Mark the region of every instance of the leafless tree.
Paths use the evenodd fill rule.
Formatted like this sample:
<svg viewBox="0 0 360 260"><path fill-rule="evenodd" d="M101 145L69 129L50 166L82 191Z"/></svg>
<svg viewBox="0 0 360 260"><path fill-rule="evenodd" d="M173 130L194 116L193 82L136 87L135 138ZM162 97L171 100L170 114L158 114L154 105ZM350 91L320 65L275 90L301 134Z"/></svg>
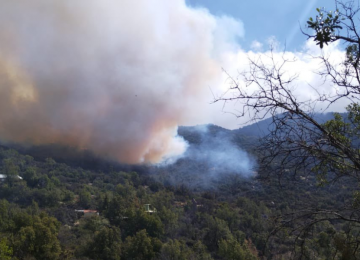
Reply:
<svg viewBox="0 0 360 260"><path fill-rule="evenodd" d="M250 117L250 121L258 121L267 118L272 119L268 132L262 139L259 149L261 153L260 171L276 174L280 181L289 177L312 176L317 179L318 184L325 185L345 178L356 184L360 183L360 107L358 103L360 98L360 79L359 70L360 53L359 8L354 1L342 2L336 1L337 9L333 12L317 8L318 14L314 19L310 18L307 25L311 32L304 34L315 41L321 49L326 45L333 42L340 41L344 47L344 60L337 64L324 52L319 56L312 58L321 60L321 67L317 73L323 80L337 86L336 93L328 94L317 91L317 87L313 85L313 90L316 94L316 98L311 100L300 100L294 93L299 75L290 75L286 69L286 65L296 61L284 53L281 59L275 56L272 48L267 54L249 58L249 67L236 78L229 75L229 90L222 95L215 98L215 102L237 102L239 107L238 117ZM295 239L298 245L306 245L305 237L311 232L316 224L326 221L347 223L349 230L343 243L347 245L348 254L355 258L359 256L360 236L360 194L356 192L341 208L311 208L299 210L275 218L277 224L274 233L288 229ZM326 122L320 122L317 115L316 106L321 104L328 108L332 105L346 99L349 105L347 109L347 115L335 114L333 119Z"/></svg>

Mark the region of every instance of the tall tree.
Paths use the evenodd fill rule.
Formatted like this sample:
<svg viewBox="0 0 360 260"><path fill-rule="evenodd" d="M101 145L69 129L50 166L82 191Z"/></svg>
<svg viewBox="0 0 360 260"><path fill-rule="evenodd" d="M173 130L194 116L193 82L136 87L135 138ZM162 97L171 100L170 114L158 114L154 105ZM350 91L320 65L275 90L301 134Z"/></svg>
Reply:
<svg viewBox="0 0 360 260"><path fill-rule="evenodd" d="M7 178L6 177L6 182L11 186L13 185L15 180L18 178L19 168L13 161L13 160L9 158L3 160L3 171Z"/></svg>
<svg viewBox="0 0 360 260"><path fill-rule="evenodd" d="M90 258L94 259L115 260L120 260L121 252L121 237L120 230L115 227L107 228L109 227L105 227L98 232L97 232L93 240L88 247L87 254Z"/></svg>
<svg viewBox="0 0 360 260"><path fill-rule="evenodd" d="M138 232L133 236L128 236L125 241L123 245L123 253L124 259L132 259L137 260L146 259L151 260L149 259L154 259L156 255L160 252L161 246L161 241L156 238L152 238L147 234L146 230L142 230Z"/></svg>
<svg viewBox="0 0 360 260"><path fill-rule="evenodd" d="M12 248L7 245L7 239L1 239L0 242L0 259L5 260L11 260L12 258L13 252Z"/></svg>

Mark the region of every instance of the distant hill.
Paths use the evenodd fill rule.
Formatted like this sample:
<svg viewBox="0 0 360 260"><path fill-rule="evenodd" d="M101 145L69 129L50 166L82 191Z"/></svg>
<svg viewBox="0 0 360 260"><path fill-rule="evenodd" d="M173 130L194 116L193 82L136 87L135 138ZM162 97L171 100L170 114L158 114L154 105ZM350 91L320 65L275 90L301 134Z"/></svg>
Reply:
<svg viewBox="0 0 360 260"><path fill-rule="evenodd" d="M257 122L256 122L250 125L234 130L232 131L234 132L241 135L248 136L255 136L260 137L264 136L269 133L269 129L271 128L272 118L268 118ZM331 112L327 113L318 113L314 115L314 119L320 123L324 123L329 120L333 119L333 114L334 113ZM339 113L343 116L346 116L346 113Z"/></svg>
<svg viewBox="0 0 360 260"><path fill-rule="evenodd" d="M219 135L231 135L233 134L231 130L215 125L211 124L206 125L186 126L179 126L178 129L178 135L182 136L189 144L193 145L197 145L201 143L204 136L204 132L208 136L213 138Z"/></svg>
<svg viewBox="0 0 360 260"><path fill-rule="evenodd" d="M230 130L216 125L210 124L206 125L186 126L179 126L178 130L178 134L184 138L190 145L199 145L203 141L205 132L208 137L215 138L222 138L225 136L229 137L232 140L243 149L251 149L260 137L262 137L268 134L271 128L272 118L268 118L263 120L262 120L235 130ZM329 120L333 119L333 113L326 113L322 114L320 113L313 116L318 122L323 123ZM346 113L342 113L341 115L346 116Z"/></svg>
<svg viewBox="0 0 360 260"><path fill-rule="evenodd" d="M219 148L222 152L229 143L234 145L238 148L251 153L254 149L260 137L267 134L271 123L271 119L266 119L238 129L230 130L213 124L190 126L179 126L178 130L178 134L184 138L189 144L189 151L203 153L201 149L210 150L215 150ZM61 163L65 163L74 167L80 167L85 169L103 171L121 170L128 171L147 172L149 168L145 165L127 165L101 158L87 150L78 150L71 147L56 145L56 144L32 146L27 146L11 143L3 144L4 149L6 147L12 148L23 154L28 154L34 157L36 160L43 161L47 158L52 158ZM316 114L316 119L322 123L333 118L332 112L324 114Z"/></svg>
<svg viewBox="0 0 360 260"><path fill-rule="evenodd" d="M129 172L134 171L141 173L147 172L148 170L146 165L132 165L120 163L106 158L101 157L95 154L88 150L82 150L78 149L68 146L64 146L55 144L43 145L33 145L33 146L14 143L7 143L3 144L0 144L0 148L8 149L9 148L13 149L20 153L20 154L32 156L35 160L43 162L48 158L52 158L59 163L64 163L72 167L79 167L87 170L108 172L115 171L125 171Z"/></svg>

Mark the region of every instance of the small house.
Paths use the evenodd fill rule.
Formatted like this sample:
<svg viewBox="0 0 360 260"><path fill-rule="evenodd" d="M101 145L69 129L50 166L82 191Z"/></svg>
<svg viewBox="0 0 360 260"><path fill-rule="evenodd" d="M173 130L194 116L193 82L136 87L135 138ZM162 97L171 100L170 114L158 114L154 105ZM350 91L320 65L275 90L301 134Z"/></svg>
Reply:
<svg viewBox="0 0 360 260"><path fill-rule="evenodd" d="M89 216L99 215L99 212L96 210L75 210L75 212L80 213L82 213L84 217L91 217Z"/></svg>
<svg viewBox="0 0 360 260"><path fill-rule="evenodd" d="M4 182L6 180L7 176L8 175L2 174L0 174L0 182ZM18 175L17 175L16 178L20 180L24 179L20 176Z"/></svg>
<svg viewBox="0 0 360 260"><path fill-rule="evenodd" d="M157 212L156 208L151 209L150 206L150 204L144 204L145 213L146 212L152 214L152 213L156 213Z"/></svg>

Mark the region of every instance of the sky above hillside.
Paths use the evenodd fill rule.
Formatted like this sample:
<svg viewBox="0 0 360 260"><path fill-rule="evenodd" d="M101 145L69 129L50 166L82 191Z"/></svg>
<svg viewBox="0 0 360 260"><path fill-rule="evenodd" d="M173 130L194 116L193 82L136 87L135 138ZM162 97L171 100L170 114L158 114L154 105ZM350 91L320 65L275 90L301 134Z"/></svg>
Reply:
<svg viewBox="0 0 360 260"><path fill-rule="evenodd" d="M232 17L242 22L244 27L244 35L238 40L241 47L248 50L260 45L253 43L258 43L266 45L267 40L271 37L275 37L282 45L287 47L287 50L296 50L301 49L306 39L300 30L300 26L304 27L308 18L315 15L317 7L324 7L330 10L334 10L335 6L334 1L328 0L304 0L300 1L278 0L273 1L263 0L249 1L227 0L187 0L187 4L194 7L202 7L208 9L213 15L220 16L224 15Z"/></svg>

